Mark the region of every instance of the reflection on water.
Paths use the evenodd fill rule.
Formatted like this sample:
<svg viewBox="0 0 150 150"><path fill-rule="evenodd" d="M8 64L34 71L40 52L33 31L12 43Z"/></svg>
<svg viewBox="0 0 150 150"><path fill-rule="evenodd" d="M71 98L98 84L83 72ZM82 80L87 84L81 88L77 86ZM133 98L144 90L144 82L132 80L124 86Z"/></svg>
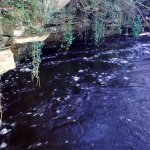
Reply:
<svg viewBox="0 0 150 150"><path fill-rule="evenodd" d="M41 83L41 88L36 87L34 83L31 82L31 62L19 63L17 69L6 74L3 78L3 92L6 99L3 103L4 109L4 120L0 130L0 148L8 150L20 150L24 149L39 150L110 150L146 150L150 149L150 63L150 43L146 42L131 42L131 46L121 46L121 41L118 47L109 44L105 47L99 50L85 49L77 49L69 51L65 54L60 52L43 57L40 71Z"/></svg>

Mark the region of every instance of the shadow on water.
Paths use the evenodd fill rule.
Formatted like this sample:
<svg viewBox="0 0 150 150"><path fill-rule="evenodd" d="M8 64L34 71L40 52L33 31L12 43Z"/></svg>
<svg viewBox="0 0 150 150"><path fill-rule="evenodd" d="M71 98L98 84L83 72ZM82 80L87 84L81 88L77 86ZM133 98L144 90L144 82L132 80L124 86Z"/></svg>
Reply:
<svg viewBox="0 0 150 150"><path fill-rule="evenodd" d="M3 93L6 99L3 101L4 111L4 116L3 123L0 129L0 148L8 150L24 150L28 149L35 150L95 150L146 150L150 149L150 77L150 46L149 39L143 40L136 41L128 40L130 41L107 42L99 49L95 50L90 47L83 49L77 46L66 53L59 52L43 55L40 71L41 87L37 87L31 80L31 67L31 61L19 63L14 71L9 72L3 76Z"/></svg>

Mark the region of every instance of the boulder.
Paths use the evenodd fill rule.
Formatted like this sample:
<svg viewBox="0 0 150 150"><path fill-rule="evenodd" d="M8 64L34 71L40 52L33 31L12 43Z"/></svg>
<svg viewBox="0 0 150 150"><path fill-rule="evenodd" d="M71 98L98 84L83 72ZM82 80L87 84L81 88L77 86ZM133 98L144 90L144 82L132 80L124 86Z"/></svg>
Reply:
<svg viewBox="0 0 150 150"><path fill-rule="evenodd" d="M145 33L142 33L138 36L150 36L150 32L143 32Z"/></svg>
<svg viewBox="0 0 150 150"><path fill-rule="evenodd" d="M44 0L44 2L47 10L48 7L46 6L50 6L51 9L54 10L52 9L59 10L65 7L71 0Z"/></svg>
<svg viewBox="0 0 150 150"><path fill-rule="evenodd" d="M2 50L0 52L0 75L1 75L7 72L8 70L15 69L16 65L14 59L13 54L9 48L8 49Z"/></svg>
<svg viewBox="0 0 150 150"><path fill-rule="evenodd" d="M46 40L50 35L51 34L46 34L44 35L38 36L34 35L36 36L29 35L28 37L14 37L14 38L13 41L14 39L14 44L21 44L31 42L42 42Z"/></svg>
<svg viewBox="0 0 150 150"><path fill-rule="evenodd" d="M61 9L67 5L70 1L71 0L58 0L58 9Z"/></svg>

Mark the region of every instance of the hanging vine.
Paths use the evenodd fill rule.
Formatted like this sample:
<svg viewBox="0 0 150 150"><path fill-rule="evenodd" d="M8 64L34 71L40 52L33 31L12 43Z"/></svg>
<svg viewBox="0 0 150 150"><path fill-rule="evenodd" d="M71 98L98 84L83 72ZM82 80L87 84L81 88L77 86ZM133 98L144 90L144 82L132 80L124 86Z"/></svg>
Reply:
<svg viewBox="0 0 150 150"><path fill-rule="evenodd" d="M102 38L103 38L104 34L103 35L104 31L103 33L104 25L104 24L102 20L102 15L100 14L96 14L95 16L94 14L93 24L92 28L94 32L94 44L97 46Z"/></svg>
<svg viewBox="0 0 150 150"><path fill-rule="evenodd" d="M86 49L87 45L87 38L88 34L87 36L88 32L88 29L86 24L84 27L84 44ZM88 18L88 14L84 13L83 17L85 21L85 24Z"/></svg>
<svg viewBox="0 0 150 150"><path fill-rule="evenodd" d="M41 53L42 46L43 44L39 42L35 42L31 44L32 52L32 67L33 65L32 74L32 80L36 79L37 81L37 85L41 86L40 85L39 70L41 61L41 57L42 51Z"/></svg>
<svg viewBox="0 0 150 150"><path fill-rule="evenodd" d="M76 12L76 10L74 4L72 3L64 12L66 15L66 21L64 26L63 37L63 41L61 45L61 48L67 50L69 50L69 48L72 44L74 39L73 30L73 26L74 16Z"/></svg>
<svg viewBox="0 0 150 150"><path fill-rule="evenodd" d="M132 25L131 28L133 36L137 38L139 35L143 30L141 17L139 15L132 21Z"/></svg>
<svg viewBox="0 0 150 150"><path fill-rule="evenodd" d="M117 32L120 36L122 32L122 15L119 15L118 13L118 21Z"/></svg>
<svg viewBox="0 0 150 150"><path fill-rule="evenodd" d="M116 29L120 35L122 31L122 27L127 27L127 30L132 28L132 33L136 38L142 30L142 25L145 23L149 28L149 24L145 16L144 18L145 13L142 8L147 11L149 11L149 3L144 3L143 0L71 0L69 4L64 7L64 9L59 9L58 6L60 0L5 0L1 0L1 4L0 9L2 10L2 14L3 22L11 25L20 27L21 25L25 26L25 33L28 34L32 33L33 34L43 34L46 30L47 25L54 25L64 24L63 29L63 39L61 47L64 49L68 50L72 43L74 39L74 35L73 31L81 29L77 28L80 26L82 31L80 32L85 33L85 39L87 36L87 29L84 22L88 18L88 23L92 25L92 28L93 32L94 42L97 46L99 42L103 37L107 30L109 35L116 33ZM60 18L63 20L56 19L59 20L55 22L55 13L58 17L61 13L64 18ZM81 14L89 17L82 19ZM123 23L126 20L130 20L130 22ZM85 40L85 46L86 44L86 39ZM85 32L83 31L85 28ZM65 24L64 22L65 19Z"/></svg>
<svg viewBox="0 0 150 150"><path fill-rule="evenodd" d="M73 39L73 33L72 24L70 23L72 23L71 19L68 19L68 21L65 26L65 31L63 33L63 43L61 44L61 48L66 49L64 50L68 50L71 45L72 45L74 37Z"/></svg>
<svg viewBox="0 0 150 150"><path fill-rule="evenodd" d="M0 75L0 119L2 122L2 117L3 113L2 108L2 99L5 99L2 94L2 87L1 76L3 75Z"/></svg>

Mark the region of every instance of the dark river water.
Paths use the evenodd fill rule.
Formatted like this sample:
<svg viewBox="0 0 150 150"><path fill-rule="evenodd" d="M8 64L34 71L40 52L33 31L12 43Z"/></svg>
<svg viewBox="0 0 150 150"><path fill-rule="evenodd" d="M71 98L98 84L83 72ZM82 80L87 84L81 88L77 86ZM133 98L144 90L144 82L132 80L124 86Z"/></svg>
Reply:
<svg viewBox="0 0 150 150"><path fill-rule="evenodd" d="M123 40L105 43L100 49L84 48L77 46L66 53L58 52L44 56L43 55L40 71L41 87L37 87L35 82L31 82L31 70L32 66L30 61L18 63L16 69L5 74L2 78L3 85L2 90L5 100L3 100L3 122L0 128L0 149L9 150L95 150L150 150L150 39L146 38L146 40L139 40L135 41L131 40Z"/></svg>

